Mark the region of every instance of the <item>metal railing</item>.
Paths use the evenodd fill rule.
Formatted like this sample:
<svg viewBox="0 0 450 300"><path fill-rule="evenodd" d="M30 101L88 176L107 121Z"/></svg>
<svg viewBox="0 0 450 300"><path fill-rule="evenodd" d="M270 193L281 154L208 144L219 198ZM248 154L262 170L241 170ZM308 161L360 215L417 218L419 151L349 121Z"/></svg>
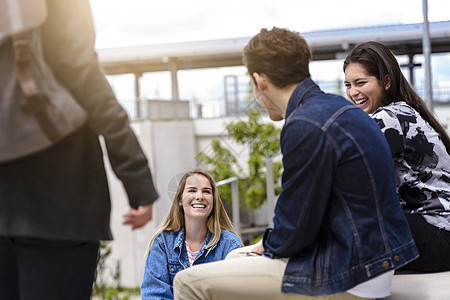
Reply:
<svg viewBox="0 0 450 300"><path fill-rule="evenodd" d="M267 206L267 223L269 227L273 227L273 221L274 211L277 199L275 195L275 190L273 172L273 161L281 157L281 153L266 159L266 184ZM222 185L231 184L232 200L232 221L236 231L240 236L242 232L240 220L239 196L238 181L238 177L233 177L217 182L216 185L217 187Z"/></svg>
<svg viewBox="0 0 450 300"><path fill-rule="evenodd" d="M239 202L239 197L238 182L238 178L236 177L232 177L218 182L216 184L217 187L222 185L231 184L232 198L232 221L235 228L236 232L240 237L241 233L240 223Z"/></svg>

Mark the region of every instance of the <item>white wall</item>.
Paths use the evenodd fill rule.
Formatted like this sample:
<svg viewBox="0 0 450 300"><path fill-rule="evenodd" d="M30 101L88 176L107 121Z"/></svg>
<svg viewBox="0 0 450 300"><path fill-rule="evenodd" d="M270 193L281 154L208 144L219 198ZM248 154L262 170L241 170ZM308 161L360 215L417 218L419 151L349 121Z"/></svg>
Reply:
<svg viewBox="0 0 450 300"><path fill-rule="evenodd" d="M166 215L171 204L168 193L172 187L168 186L171 179L176 175L191 169L195 166L195 136L191 119L184 121L158 121L133 123L133 127L142 147L147 154L156 186L160 195L159 199L154 203L153 218L144 228L133 231L127 226L122 225L123 220L122 216L128 211L128 200L121 184L112 172L108 163L107 167L112 201L111 226L114 238L112 244L112 253L108 260L108 266L111 272L114 270L116 262L120 260L121 272L121 285L131 287L140 286L143 277L144 257L147 246L155 231Z"/></svg>

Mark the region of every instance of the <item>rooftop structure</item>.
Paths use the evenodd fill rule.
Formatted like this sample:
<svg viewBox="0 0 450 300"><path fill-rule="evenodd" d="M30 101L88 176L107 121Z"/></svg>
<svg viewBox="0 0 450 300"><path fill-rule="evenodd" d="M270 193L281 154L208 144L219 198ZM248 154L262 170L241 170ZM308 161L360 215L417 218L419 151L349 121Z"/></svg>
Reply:
<svg viewBox="0 0 450 300"><path fill-rule="evenodd" d="M108 74L138 73L162 71L173 71L189 69L210 68L242 65L242 50L251 37L227 39L151 45L119 48L98 49L100 61ZM344 57L346 51L359 42L372 40L380 42L388 46L398 55L406 55L411 56L422 53L423 23L415 24L399 24L365 27L334 29L300 33L307 41L313 52L313 60L331 60ZM450 52L450 21L430 22L429 25L432 53Z"/></svg>

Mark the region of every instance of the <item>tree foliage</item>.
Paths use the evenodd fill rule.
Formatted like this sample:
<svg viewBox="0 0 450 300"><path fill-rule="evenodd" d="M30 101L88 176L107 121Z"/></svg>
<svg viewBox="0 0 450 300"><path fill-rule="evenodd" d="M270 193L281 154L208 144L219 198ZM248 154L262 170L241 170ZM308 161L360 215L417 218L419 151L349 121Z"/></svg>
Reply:
<svg viewBox="0 0 450 300"><path fill-rule="evenodd" d="M216 182L222 180L237 176L241 171L236 158L231 152L230 150L222 146L220 141L216 139L212 139L211 144L213 154L210 156L202 152L197 153L197 158L205 165L207 170L214 178ZM219 186L218 189L221 199L230 203L231 201L231 188L227 185Z"/></svg>
<svg viewBox="0 0 450 300"><path fill-rule="evenodd" d="M223 180L234 176L239 178L239 190L240 198L245 200L248 207L252 209L260 208L267 201L266 186L266 159L272 157L280 152L279 138L280 130L271 123L262 123L260 111L256 109L252 109L248 111L248 121L239 121L230 123L226 125L226 129L230 137L238 144L248 146L249 150L248 169L248 176L243 175L243 168L239 166L238 161L230 150L222 145L220 141L216 139L212 139L212 154L208 155L204 153L197 153L198 159L202 162L217 181ZM276 196L282 190L278 183L281 175L282 165L278 160L273 163L273 174ZM221 186L219 189L222 199L231 201L231 191L229 186Z"/></svg>

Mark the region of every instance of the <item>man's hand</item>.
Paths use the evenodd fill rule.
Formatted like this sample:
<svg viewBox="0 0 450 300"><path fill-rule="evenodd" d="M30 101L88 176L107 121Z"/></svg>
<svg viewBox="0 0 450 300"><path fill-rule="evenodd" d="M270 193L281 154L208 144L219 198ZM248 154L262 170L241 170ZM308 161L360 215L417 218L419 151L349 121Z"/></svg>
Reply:
<svg viewBox="0 0 450 300"><path fill-rule="evenodd" d="M148 222L152 219L152 208L153 204L149 204L149 205L139 207L138 209L132 208L131 207L128 213L123 216L124 220L123 225L131 225L132 230L137 229L142 227Z"/></svg>
<svg viewBox="0 0 450 300"><path fill-rule="evenodd" d="M262 255L264 251L264 248L262 242L261 242L257 244L256 245L252 250L250 253L253 253L258 255Z"/></svg>

